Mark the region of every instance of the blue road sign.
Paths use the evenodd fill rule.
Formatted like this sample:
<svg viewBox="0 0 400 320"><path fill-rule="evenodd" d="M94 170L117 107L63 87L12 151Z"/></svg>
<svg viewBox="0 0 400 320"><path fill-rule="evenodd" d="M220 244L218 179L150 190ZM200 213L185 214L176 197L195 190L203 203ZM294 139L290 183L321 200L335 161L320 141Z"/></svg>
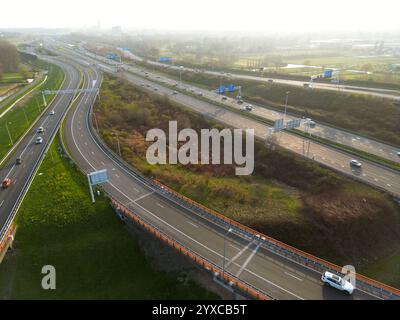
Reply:
<svg viewBox="0 0 400 320"><path fill-rule="evenodd" d="M233 92L235 89L235 85L234 84L230 84L229 87L229 92Z"/></svg>
<svg viewBox="0 0 400 320"><path fill-rule="evenodd" d="M218 89L218 93L224 93L226 91L226 87L223 85L221 85Z"/></svg>
<svg viewBox="0 0 400 320"><path fill-rule="evenodd" d="M173 58L167 57L160 57L159 60L159 62L170 62L172 59Z"/></svg>
<svg viewBox="0 0 400 320"><path fill-rule="evenodd" d="M331 78L333 74L333 70L325 70L324 73L324 78Z"/></svg>

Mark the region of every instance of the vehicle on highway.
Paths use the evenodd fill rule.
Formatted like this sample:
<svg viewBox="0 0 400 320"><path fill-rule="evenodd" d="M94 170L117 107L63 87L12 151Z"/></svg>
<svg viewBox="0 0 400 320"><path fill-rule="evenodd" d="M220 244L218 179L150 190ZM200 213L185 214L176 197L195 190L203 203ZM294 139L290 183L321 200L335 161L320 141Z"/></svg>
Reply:
<svg viewBox="0 0 400 320"><path fill-rule="evenodd" d="M158 88L154 88L154 91L158 91Z"/></svg>
<svg viewBox="0 0 400 320"><path fill-rule="evenodd" d="M321 279L324 283L332 287L345 292L349 294L352 294L354 290L354 286L348 281L347 281L341 277L334 274L330 272L327 271L322 275Z"/></svg>
<svg viewBox="0 0 400 320"><path fill-rule="evenodd" d="M227 98L228 97L224 96L223 95L222 100L227 100Z"/></svg>
<svg viewBox="0 0 400 320"><path fill-rule="evenodd" d="M239 104L242 104L244 102L242 101L244 100L241 99L237 100L238 105Z"/></svg>
<svg viewBox="0 0 400 320"><path fill-rule="evenodd" d="M5 189L9 187L12 183L11 179L7 178L5 178L2 183L2 188Z"/></svg>
<svg viewBox="0 0 400 320"><path fill-rule="evenodd" d="M22 163L22 158L20 157L19 156L16 160L16 164L19 165Z"/></svg>
<svg viewBox="0 0 400 320"><path fill-rule="evenodd" d="M179 93L177 91L173 91L173 95L177 95Z"/></svg>
<svg viewBox="0 0 400 320"><path fill-rule="evenodd" d="M43 142L43 138L41 137L37 137L35 141L36 144L41 144Z"/></svg>
<svg viewBox="0 0 400 320"><path fill-rule="evenodd" d="M398 154L396 155L400 156L400 151L396 153Z"/></svg>
<svg viewBox="0 0 400 320"><path fill-rule="evenodd" d="M350 161L350 165L356 167L360 168L362 165L358 160L353 159L351 160Z"/></svg>
<svg viewBox="0 0 400 320"><path fill-rule="evenodd" d="M203 96L203 93L201 92L196 93L199 95L197 96Z"/></svg>
<svg viewBox="0 0 400 320"><path fill-rule="evenodd" d="M310 87L310 83L305 83L304 82L303 87L308 88Z"/></svg>
<svg viewBox="0 0 400 320"><path fill-rule="evenodd" d="M306 117L306 122L307 122L310 128L315 128L316 124L315 121L311 120L313 119L307 118Z"/></svg>
<svg viewBox="0 0 400 320"><path fill-rule="evenodd" d="M44 128L43 127L40 127L37 129L37 133L43 133L44 132Z"/></svg>
<svg viewBox="0 0 400 320"><path fill-rule="evenodd" d="M271 83L275 81L272 79L268 79L268 83L269 82Z"/></svg>
<svg viewBox="0 0 400 320"><path fill-rule="evenodd" d="M245 106L241 109L244 111L252 111L253 107L251 104L249 104Z"/></svg>
<svg viewBox="0 0 400 320"><path fill-rule="evenodd" d="M53 110L51 110L49 114L51 115L55 115L55 111Z"/></svg>

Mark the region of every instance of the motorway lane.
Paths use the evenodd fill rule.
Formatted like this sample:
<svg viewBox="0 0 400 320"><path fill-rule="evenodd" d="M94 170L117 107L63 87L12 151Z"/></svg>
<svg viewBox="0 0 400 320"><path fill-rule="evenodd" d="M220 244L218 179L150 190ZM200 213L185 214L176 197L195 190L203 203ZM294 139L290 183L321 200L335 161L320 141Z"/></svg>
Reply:
<svg viewBox="0 0 400 320"><path fill-rule="evenodd" d="M316 127L308 131L313 135L369 153L395 162L400 163L400 156L396 153L400 151L400 147L398 147L384 143L343 130L323 124L318 123ZM206 97L217 102L238 109L242 107L233 99L229 99L225 101L221 100L221 96L211 91L188 85L182 84L182 88L202 93ZM273 121L283 117L282 113L275 111L264 106L260 106L254 105L253 113L263 118ZM114 70L106 64L115 65L116 62L86 51L85 53L97 61L101 60L107 64L102 63L102 68L114 73ZM169 84L173 84L177 81L169 79L164 76L160 76L147 72L148 77L160 82L159 78ZM123 68L132 72L138 73L146 73L139 68L131 65L124 64ZM317 84L315 85L327 86L328 90L331 86L336 87L336 85L324 84ZM191 72L197 72L192 68L183 68L183 70ZM294 85L303 85L303 82L296 81L292 81ZM166 65L155 62L152 64L160 66L167 67ZM286 115L287 120L295 118L294 116ZM223 75L219 73L207 72L214 75ZM80 55L80 53L69 50L69 52ZM281 80L282 83L286 83L286 81L291 82L291 80ZM381 97L386 97L388 96L377 93ZM377 89L386 92L391 90ZM305 131L303 126L298 130ZM358 93L363 93L366 91L355 91ZM280 79L277 79L276 83L280 83ZM178 67L168 66L171 68L180 68ZM258 78L267 81L268 79L262 78ZM141 60L138 56L135 60ZM240 74L235 76L240 78ZM365 88L360 87L360 90ZM390 98L394 97L389 95Z"/></svg>
<svg viewBox="0 0 400 320"><path fill-rule="evenodd" d="M362 181L388 191L400 197L400 174L397 172L365 160L361 169L355 169L348 164L352 157L345 153L306 139L303 143L303 138L286 132L281 132L278 136L278 140L280 145L300 155L308 155L309 158L326 166L351 176ZM181 94L173 95L173 90L157 84L153 82L130 73L124 73L125 78L133 83L157 94L168 95L170 99L208 117L224 123L229 126L242 129L251 128L255 130L255 135L263 140L267 138L269 126L252 119L219 107L213 104L200 100L188 95ZM310 141L310 148L307 147ZM157 91L153 90L157 87Z"/></svg>
<svg viewBox="0 0 400 320"><path fill-rule="evenodd" d="M94 139L88 125L90 107L96 97L94 93L85 93L78 98L76 106L71 109L66 119L65 132L65 142L75 161L83 171L87 173L95 170L108 169L110 182L103 185L105 191L126 206L170 235L175 239L216 264L222 265L224 237L226 230L171 201L159 195L150 186L146 185L131 172L121 165L115 162ZM254 240L248 249L257 248L258 240L244 238L233 231L227 237L226 271L239 274L239 277L246 280L269 293L273 293L274 298L283 299L372 299L375 298L358 290L350 297L330 288L325 288L319 279L320 275L299 265L277 255L261 247L255 252L251 252L250 256L245 256L247 251L242 249L248 247L248 242ZM96 73L91 75L86 68L84 72L86 86L90 87L95 78L97 86L101 80L101 75Z"/></svg>
<svg viewBox="0 0 400 320"><path fill-rule="evenodd" d="M73 97L71 94L66 95L57 95L50 106L38 120L27 135L21 141L10 158L4 163L0 169L0 180L2 181L6 178L10 178L13 183L8 189L0 189L0 231L7 223L9 218L17 204L19 199L26 193L30 176L35 170L41 161L47 142L51 140L55 133L58 126L58 123L63 116ZM70 66L59 62L55 62L65 70L65 79L61 89L72 89L79 87L80 75L78 71ZM42 144L35 144L36 136L40 136L44 139ZM37 128L42 127L46 130L43 134L37 134ZM16 160L20 156L23 160L22 164L16 166ZM49 110L54 110L56 115L49 115Z"/></svg>
<svg viewBox="0 0 400 320"><path fill-rule="evenodd" d="M400 147L397 147L364 137L358 135L344 130L339 129L323 124L318 123L315 128L306 129L304 125L297 129L305 132L309 132L311 135L316 136L366 152L395 162L400 163L400 156L396 153L400 151ZM186 84L181 84L180 88L191 92L197 94L201 93L205 97L218 103L223 104L232 108L239 110L248 103L245 102L240 106L235 99L229 98L227 96L227 100L222 100L221 95L213 91L205 90L201 88ZM267 120L274 121L278 119L284 118L283 113L273 110L263 106L252 104L253 106L251 113ZM147 73L147 77L156 81L162 81L168 85L172 85L178 83L174 80L171 80L165 77L146 72L143 72L138 68L130 66L124 66L124 70L128 70L137 74L143 73L141 74ZM297 117L287 114L286 120L296 119Z"/></svg>
<svg viewBox="0 0 400 320"><path fill-rule="evenodd" d="M392 170L362 159L363 167L361 170L350 167L349 162L354 156L345 153L301 137L285 132L279 134L279 144L284 147L301 155L306 155L310 158L322 164L358 179L367 183L388 191L396 196L400 196L400 173ZM237 114L226 110L217 106L184 94L172 95L173 90L156 84L148 78L147 79L130 72L125 72L124 76L132 82L144 86L147 90L149 85L153 91L157 87L157 93L170 95L170 99L183 104L187 107L220 121L230 126L241 128L254 128L256 131L256 135L263 139L267 137L267 133L270 127L258 121ZM343 133L347 138L356 141L363 146L374 145L374 149L379 148L378 153L391 154L391 157L395 156L393 147L386 145L384 147L378 142L371 142L369 139L361 138L351 134ZM97 65L107 72L111 73L115 73L115 69L106 64L97 62ZM129 66L130 71L140 72L140 70ZM169 79L162 79L170 84L176 82ZM92 63L96 63L96 61L86 57ZM154 80L160 81L156 76L154 76Z"/></svg>

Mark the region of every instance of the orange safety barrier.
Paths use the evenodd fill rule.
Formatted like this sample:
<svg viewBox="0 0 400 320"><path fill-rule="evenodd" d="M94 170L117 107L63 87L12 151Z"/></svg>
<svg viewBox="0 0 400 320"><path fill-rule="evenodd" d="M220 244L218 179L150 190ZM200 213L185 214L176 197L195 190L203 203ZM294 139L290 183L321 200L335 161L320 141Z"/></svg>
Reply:
<svg viewBox="0 0 400 320"><path fill-rule="evenodd" d="M113 206L118 209L118 211L137 222L140 225L166 243L180 252L193 260L204 268L213 272L221 274L221 270L201 257L198 256L188 250L183 246L176 241L167 236L163 234L136 215L130 210L126 208L118 202L116 200L112 199ZM263 300L272 300L272 298L266 295L261 294L260 292L249 286L245 283L233 277L226 272L222 275L226 281L233 283L236 287L250 295L258 299Z"/></svg>
<svg viewBox="0 0 400 320"><path fill-rule="evenodd" d="M0 244L0 257L4 256L3 255L3 251L6 247L7 249L9 244L10 244L10 240L9 239L12 234L15 234L16 228L13 224L9 227L9 228L2 241Z"/></svg>
<svg viewBox="0 0 400 320"><path fill-rule="evenodd" d="M191 204L196 206L222 220L253 235L263 237L272 243L287 250L295 253L310 260L317 262L336 271L340 273L343 268L330 262L312 255L308 253L286 244L280 241L263 234L221 214L181 194L167 186L156 180L152 180L155 184L172 194ZM375 287L386 290L400 296L400 289L395 288L365 276L357 273L357 279Z"/></svg>

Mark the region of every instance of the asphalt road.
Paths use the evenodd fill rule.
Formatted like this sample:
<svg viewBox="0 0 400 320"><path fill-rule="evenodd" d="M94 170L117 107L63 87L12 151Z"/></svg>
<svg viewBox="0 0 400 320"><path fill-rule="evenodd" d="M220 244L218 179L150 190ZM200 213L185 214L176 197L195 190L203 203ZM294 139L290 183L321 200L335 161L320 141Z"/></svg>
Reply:
<svg viewBox="0 0 400 320"><path fill-rule="evenodd" d="M362 168L355 168L349 165L349 161L354 158L354 156L327 146L308 140L287 132L282 132L277 135L277 141L281 146L301 155L305 156L325 166L350 176L363 182L387 191L398 197L400 196L400 173L366 160L362 160ZM224 123L229 126L243 129L250 128L254 128L256 136L262 139L266 139L270 128L271 127L259 121L249 118L244 114L242 115L196 98L191 95L181 94L174 95L171 88L155 83L154 80L160 81L171 82L171 80L154 75L148 74L148 78L145 78L145 74L139 70L140 76L130 71L136 72L138 69L133 67L129 67L129 72L123 72L124 77L131 82L153 92L160 95L167 95L170 99L179 103L199 113ZM95 64L104 71L110 73L115 74L115 67L108 65L109 60L104 58L105 63L99 63L98 61L74 52L69 51L68 55L80 61L89 61L84 64Z"/></svg>
<svg viewBox="0 0 400 320"><path fill-rule="evenodd" d="M110 182L102 185L105 191L127 207L133 210L146 220L152 223L169 235L202 256L221 266L223 262L224 235L228 231L220 226L199 216L199 215L163 196L146 184L124 165L116 161L103 146L99 145L93 136L89 128L90 110L95 98L95 93L84 93L78 99L76 105L69 111L64 129L65 133L65 142L76 163L86 173L97 170L108 169ZM334 289L325 287L320 280L320 274L308 269L269 251L260 244L258 239L244 238L234 230L226 235L226 271L231 273L264 291L278 299L376 299L363 291L356 290L351 297ZM84 72L86 87L98 86L101 81L101 74L84 67Z"/></svg>
<svg viewBox="0 0 400 320"><path fill-rule="evenodd" d="M371 139L343 130L323 124L317 123L316 127L308 129L303 124L297 129L312 135L319 137L356 149L369 153L394 162L400 163L400 156L396 153L400 151L400 148ZM202 94L202 96L221 104L221 103L237 110L241 110L241 108L249 103L244 102L243 104L239 105L235 99L227 97L224 101L221 95L212 91L206 90L186 84L182 84L178 87L196 94ZM260 105L252 104L253 108L251 113L267 120L273 121L285 118L289 120L297 118L297 117L287 114L286 117L282 113ZM176 84L177 82L156 74L147 73L147 78L159 81L164 81L170 85ZM140 69L130 66L125 66L125 70L128 70L137 74L139 73L145 74Z"/></svg>
<svg viewBox="0 0 400 320"><path fill-rule="evenodd" d="M58 127L60 120L65 112L73 97L73 94L63 95L56 96L52 103L39 119L26 136L21 141L9 159L0 167L0 179L1 183L6 177L12 179L12 185L6 189L0 189L0 233L4 226L8 226L9 219L20 199L24 196L29 186L31 180L30 178L42 160L47 144L53 137ZM65 79L62 88L67 89L78 88L80 80L80 74L77 69L61 62L56 62L65 70ZM43 144L36 144L35 141L39 135L43 138ZM46 131L42 134L37 134L38 127L43 127ZM17 165L16 160L20 156L23 160L22 164ZM50 109L55 111L55 115L49 115Z"/></svg>
<svg viewBox="0 0 400 320"><path fill-rule="evenodd" d="M370 87L354 86L333 84L331 83L322 83L314 82L310 84L313 88L345 92L369 95L400 101L400 91L398 90L386 89ZM201 72L215 76L228 77L232 79L239 79L252 80L262 82L269 82L271 79L275 83L283 84L293 86L303 87L305 83L311 83L306 81L282 79L276 78L255 76L249 75L230 73L202 69ZM141 62L146 61L148 64L161 67L166 67L177 70L182 69L183 71L198 72L198 70L189 67L170 65L156 61L147 60L130 52L130 58Z"/></svg>
<svg viewBox="0 0 400 320"><path fill-rule="evenodd" d="M324 124L317 123L316 127L306 130L306 127L303 125L298 129L309 134L329 140L333 142L369 153L394 162L400 163L400 156L396 153L400 152L400 148L392 145L381 142ZM227 100L222 100L221 95L214 92L190 85L182 83L179 87L197 94L201 93L205 97L211 100L238 110L248 103L244 102L242 105L238 105L235 99L228 98ZM165 77L156 73L149 72L137 67L124 64L123 69L136 74L140 74L156 81L162 81L169 85L176 84L178 82ZM283 114L267 107L253 104L253 109L251 113L267 120L274 121L281 118L284 118ZM102 69L112 73L116 70L110 64L115 66L116 62L110 60L88 52L84 53L91 57L92 62L104 61L101 64ZM290 115L286 115L287 120L296 118ZM68 49L73 54L82 54ZM84 59L88 59L88 57L83 56ZM165 65L155 62L158 65ZM189 68L188 70L195 71Z"/></svg>

